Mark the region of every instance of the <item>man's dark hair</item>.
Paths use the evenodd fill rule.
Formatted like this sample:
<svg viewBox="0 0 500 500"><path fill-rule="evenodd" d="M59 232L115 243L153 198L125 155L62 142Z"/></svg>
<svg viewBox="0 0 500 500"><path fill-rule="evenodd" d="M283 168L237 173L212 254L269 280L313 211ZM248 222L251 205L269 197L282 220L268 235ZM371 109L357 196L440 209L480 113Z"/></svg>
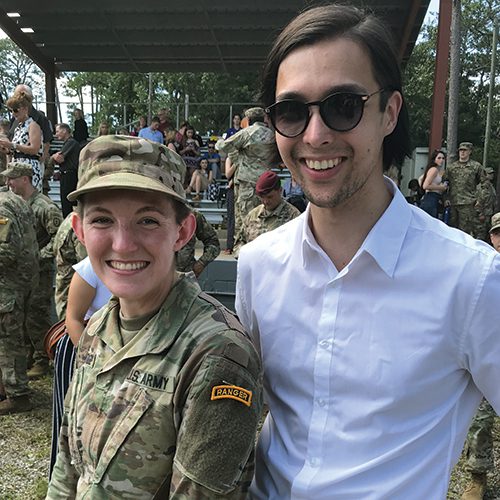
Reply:
<svg viewBox="0 0 500 500"><path fill-rule="evenodd" d="M64 123L60 123L55 126L60 128L64 130L69 134L71 135L71 129L68 124Z"/></svg>
<svg viewBox="0 0 500 500"><path fill-rule="evenodd" d="M278 70L281 63L289 53L297 48L315 44L328 39L344 38L357 43L368 50L372 64L375 78L380 87L386 90L380 96L381 112L385 108L392 91L398 91L402 94L402 82L400 68L388 28L374 15L352 6L333 4L307 9L289 23L277 38L269 54L263 70L260 99L265 107L274 104ZM383 148L383 160L384 170L388 169L392 164L400 166L406 156L410 154L409 124L407 107L404 98L396 126L393 132L384 139Z"/></svg>
<svg viewBox="0 0 500 500"><path fill-rule="evenodd" d="M151 123L155 122L160 123L160 118L157 116L153 116L151 120Z"/></svg>

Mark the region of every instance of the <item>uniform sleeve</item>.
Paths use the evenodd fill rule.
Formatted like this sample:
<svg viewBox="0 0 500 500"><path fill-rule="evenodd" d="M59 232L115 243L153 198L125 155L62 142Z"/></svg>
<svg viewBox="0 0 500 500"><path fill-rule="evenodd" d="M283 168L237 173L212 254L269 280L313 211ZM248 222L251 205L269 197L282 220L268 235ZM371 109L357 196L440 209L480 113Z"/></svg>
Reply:
<svg viewBox="0 0 500 500"><path fill-rule="evenodd" d="M499 333L500 317L500 275L500 255L496 255L490 265L480 278L478 287L474 296L470 324L466 329L464 334L463 351L466 367L470 372L476 385L498 414L500 414L500 392L498 382L500 378L500 337Z"/></svg>
<svg viewBox="0 0 500 500"><path fill-rule="evenodd" d="M197 225L196 232L196 236L198 240L202 241L203 245L203 253L198 261L206 267L211 262L216 259L220 252L220 244L215 230L212 226L200 212L196 212Z"/></svg>
<svg viewBox="0 0 500 500"><path fill-rule="evenodd" d="M76 470L72 464L71 457L69 450L68 439L68 422L66 410L62 421L60 433L58 454L51 478L46 498L46 500L65 499L75 498L79 476ZM66 399L71 398L70 394L71 390L71 384Z"/></svg>
<svg viewBox="0 0 500 500"><path fill-rule="evenodd" d="M50 237L49 241L44 247L40 249L40 257L44 259L49 259L54 257L53 245L56 234L58 229L62 222L62 215L60 211L57 206L51 204L50 210L47 210L45 216L44 225L45 229Z"/></svg>
<svg viewBox="0 0 500 500"><path fill-rule="evenodd" d="M12 267L17 261L21 246L21 239L22 237L18 226L9 218L0 216L0 266L7 268Z"/></svg>
<svg viewBox="0 0 500 500"><path fill-rule="evenodd" d="M179 431L170 487L170 498L179 500L206 499L242 499L246 498L254 470L254 450L257 428L262 410L262 374L257 354L247 339L245 344L228 343L223 353L206 355L197 371L189 390L182 412L182 420Z"/></svg>

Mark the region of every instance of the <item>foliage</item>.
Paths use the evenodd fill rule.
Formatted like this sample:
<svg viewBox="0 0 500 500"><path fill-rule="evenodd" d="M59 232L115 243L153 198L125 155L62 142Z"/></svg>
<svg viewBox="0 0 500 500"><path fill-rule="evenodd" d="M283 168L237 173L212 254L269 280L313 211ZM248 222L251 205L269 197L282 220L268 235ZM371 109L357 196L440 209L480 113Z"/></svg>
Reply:
<svg viewBox="0 0 500 500"><path fill-rule="evenodd" d="M181 123L185 115L185 98L189 96L189 112L188 119L195 128L203 133L210 131L220 132L229 126L229 103L241 103L241 106L235 106L234 112L241 111L242 105L253 103L257 80L256 75L250 74L232 75L216 73L152 73L153 115L162 107L169 107L174 123L178 118ZM67 88L71 96L78 97L81 108L88 112L88 106L84 107L85 95L90 92L93 97L92 115L94 119L94 132L100 121L107 121L114 127L136 119L141 115L148 114L149 75L136 73L86 73L67 74Z"/></svg>
<svg viewBox="0 0 500 500"><path fill-rule="evenodd" d="M493 21L495 14L499 17L498 0L462 0L462 18L461 33L462 37L458 135L459 141L469 141L475 144L474 158L481 161L483 149L491 64ZM431 103L433 91L437 33L437 18L422 28L420 39L416 45L404 73L406 98L408 102L414 146L424 146L428 144L431 113ZM500 161L500 101L497 91L491 117L493 126L489 150L489 165L498 168Z"/></svg>
<svg viewBox="0 0 500 500"><path fill-rule="evenodd" d="M33 88L39 86L42 79L42 73L32 60L27 57L19 47L8 38L0 39L0 93L4 99L12 94L15 87L19 84L24 83L29 85Z"/></svg>

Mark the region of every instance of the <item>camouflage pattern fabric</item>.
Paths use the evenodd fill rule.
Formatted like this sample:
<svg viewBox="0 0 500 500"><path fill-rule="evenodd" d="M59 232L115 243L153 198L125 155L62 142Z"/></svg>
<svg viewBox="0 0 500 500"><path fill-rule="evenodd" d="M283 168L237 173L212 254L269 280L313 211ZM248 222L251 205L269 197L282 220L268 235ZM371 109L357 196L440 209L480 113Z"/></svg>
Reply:
<svg viewBox="0 0 500 500"><path fill-rule="evenodd" d="M39 248L39 282L32 292L30 306L28 311L26 325L29 338L33 351L33 358L35 362L46 358L46 354L43 348L43 337L52 324L52 317L51 319L54 273L54 265L53 242L58 229L62 222L62 213L55 203L42 193L36 192L26 201L35 214L36 230L36 235Z"/></svg>
<svg viewBox="0 0 500 500"><path fill-rule="evenodd" d="M79 161L77 190L68 195L68 200L73 201L86 192L104 188L117 189L123 188L162 192L182 202L186 202L183 184L186 172L186 166L181 157L164 145L141 138L133 138L126 136L110 135L96 138L83 148L80 154Z"/></svg>
<svg viewBox="0 0 500 500"><path fill-rule="evenodd" d="M483 399L469 429L466 445L466 450L467 460L466 467L471 473L480 474L486 473L493 469L493 437L492 432L494 423L495 413L489 402Z"/></svg>
<svg viewBox="0 0 500 500"><path fill-rule="evenodd" d="M260 201L255 193L255 185L260 175L267 170L271 169L279 163L279 155L276 145L274 132L263 123L257 122L223 141L218 141L216 145L217 149L228 154L232 162L237 167L233 177L234 181L235 231L238 232L241 227L244 218L251 210L259 205Z"/></svg>
<svg viewBox="0 0 500 500"><path fill-rule="evenodd" d="M21 198L9 191L0 191L0 369L6 393L10 398L29 394L28 381L26 373L27 365L26 347L23 340L26 333L25 326L26 312L31 290L36 284L38 279L38 247L36 239L34 217L30 208Z"/></svg>
<svg viewBox="0 0 500 500"><path fill-rule="evenodd" d="M216 259L220 252L220 244L215 230L200 211L193 210L196 218L196 231L191 239L176 255L176 267L178 271L185 272L192 271L195 261L195 247L197 239L203 242L203 253L198 261L205 267L211 262Z"/></svg>
<svg viewBox="0 0 500 500"><path fill-rule="evenodd" d="M87 255L85 247L81 244L73 230L71 224L71 220L72 214L69 214L59 227L53 242L53 250L55 257L56 270L55 285L55 305L57 315L60 321L65 318L69 286L74 272L73 265L84 259Z"/></svg>
<svg viewBox="0 0 500 500"><path fill-rule="evenodd" d="M121 340L118 300L114 298L91 318L78 347L76 370L65 403L65 413L61 430L60 448L46 499L66 498L119 499L151 499L165 480L170 491L168 498L185 499L246 498L253 473L255 435L262 409L262 376L259 356L231 312L201 291L192 274L181 275L158 312L123 346Z"/></svg>
<svg viewBox="0 0 500 500"><path fill-rule="evenodd" d="M240 131L227 139L223 141L219 141L216 146L218 150L222 151L229 155L232 161L237 167L234 177L236 183L242 181L246 181L255 184L258 178L264 171L268 170L277 165L279 159L279 155L276 144L274 132L262 122L257 122L252 125Z"/></svg>
<svg viewBox="0 0 500 500"><path fill-rule="evenodd" d="M261 204L261 199L255 194L255 183L251 183L243 181L234 185L234 195L235 199L234 203L235 223L235 230L236 235L243 226L245 217L255 208Z"/></svg>
<svg viewBox="0 0 500 500"><path fill-rule="evenodd" d="M476 189L484 175L484 171L481 164L473 160L470 160L465 163L456 161L447 167L442 181L449 181L449 188L447 196L452 206L459 205L468 205L476 203Z"/></svg>
<svg viewBox="0 0 500 500"><path fill-rule="evenodd" d="M296 217L300 215L300 211L294 206L283 199L280 204L272 211L268 211L262 204L250 211L244 220L244 222L237 236L234 251L236 256L243 245L252 241L260 235L273 230L288 222Z"/></svg>
<svg viewBox="0 0 500 500"><path fill-rule="evenodd" d="M492 183L485 177L478 186L476 196L477 200L475 205L476 215L476 228L475 232L477 238L487 242L489 242L489 237L490 221L492 216L495 212L496 198L496 191Z"/></svg>
<svg viewBox="0 0 500 500"><path fill-rule="evenodd" d="M450 226L457 228L470 235L476 238L477 220L477 214L473 204L467 205L459 205L451 206L450 215Z"/></svg>

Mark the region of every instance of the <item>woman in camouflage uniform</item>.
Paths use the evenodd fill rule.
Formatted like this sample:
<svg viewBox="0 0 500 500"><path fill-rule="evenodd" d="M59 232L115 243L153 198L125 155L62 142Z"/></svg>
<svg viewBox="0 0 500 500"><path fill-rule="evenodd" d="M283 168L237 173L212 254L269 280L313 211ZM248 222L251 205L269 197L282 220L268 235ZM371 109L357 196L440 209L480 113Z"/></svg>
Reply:
<svg viewBox="0 0 500 500"><path fill-rule="evenodd" d="M201 291L193 275L175 272L175 254L193 235L196 221L185 201L182 185L186 168L180 157L165 146L129 137L114 136L95 139L81 151L78 189L67 197L78 202L73 229L86 247L95 272L114 296L109 303L92 317L79 343L74 377L66 399L59 451L48 492L48 499L61 498L245 498L253 473L254 439L262 408L261 369L258 355L234 316L219 303Z"/></svg>

